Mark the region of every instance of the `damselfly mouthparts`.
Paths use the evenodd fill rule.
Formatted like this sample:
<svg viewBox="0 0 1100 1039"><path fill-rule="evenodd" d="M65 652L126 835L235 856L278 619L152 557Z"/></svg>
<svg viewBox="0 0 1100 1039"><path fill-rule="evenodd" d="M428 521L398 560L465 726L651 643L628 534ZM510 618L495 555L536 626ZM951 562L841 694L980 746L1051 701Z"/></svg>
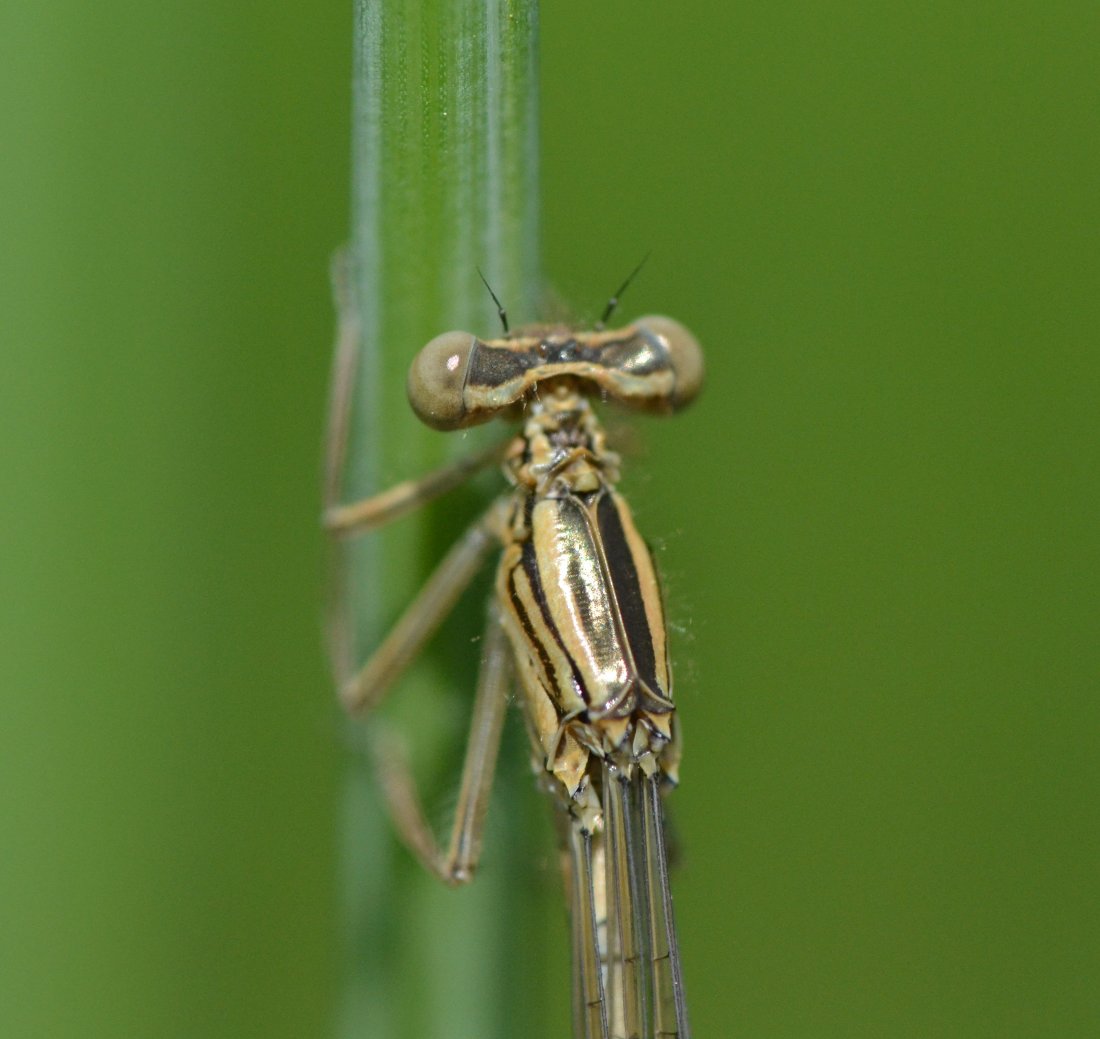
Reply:
<svg viewBox="0 0 1100 1039"><path fill-rule="evenodd" d="M666 317L645 317L620 330L578 332L559 326L530 328L493 340L451 331L426 344L413 362L407 383L410 402L418 417L437 430L457 430L498 417L520 422L519 432L497 447L354 504L339 504L338 487L347 394L343 392L355 346L354 321L345 319L338 355L326 527L340 538L378 527L457 486L479 469L499 462L509 486L455 544L362 669L342 677L340 695L349 712L371 710L434 633L495 546L501 549L455 820L447 848L440 847L428 826L405 760L382 749L381 782L396 829L423 865L451 884L470 880L476 865L506 704L514 684L524 709L536 772L559 809L572 895L575 1035L580 1039L687 1039L689 1033L669 886L661 797L677 780L680 740L667 655L665 624L655 566L618 491L619 457L609 449L591 402L599 398L648 412L671 413L693 400L702 382L703 360L697 342L683 326Z"/></svg>

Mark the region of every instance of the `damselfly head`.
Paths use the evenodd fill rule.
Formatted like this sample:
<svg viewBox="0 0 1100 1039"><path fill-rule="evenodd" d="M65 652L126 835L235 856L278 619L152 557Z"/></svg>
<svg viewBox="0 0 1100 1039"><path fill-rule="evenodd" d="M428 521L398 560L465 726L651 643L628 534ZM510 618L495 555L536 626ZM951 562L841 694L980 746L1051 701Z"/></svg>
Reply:
<svg viewBox="0 0 1100 1039"><path fill-rule="evenodd" d="M579 332L558 328L521 331L499 339L482 339L465 332L449 332L432 339L418 354L410 368L407 385L409 400L420 419L437 430L453 430L488 421L534 395L539 383L568 376L586 393L610 399L639 410L665 413L680 409L694 399L702 385L704 366L699 343L683 325L665 316L648 316L620 330Z"/></svg>

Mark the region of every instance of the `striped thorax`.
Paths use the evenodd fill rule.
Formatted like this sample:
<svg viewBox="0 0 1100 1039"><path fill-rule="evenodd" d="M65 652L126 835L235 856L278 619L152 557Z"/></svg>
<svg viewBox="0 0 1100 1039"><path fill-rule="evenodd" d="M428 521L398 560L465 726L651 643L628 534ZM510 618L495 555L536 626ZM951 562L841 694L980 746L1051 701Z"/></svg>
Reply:
<svg viewBox="0 0 1100 1039"><path fill-rule="evenodd" d="M580 815L598 812L598 802L590 796L590 757L607 758L626 768L637 762L649 774L659 766L672 738L672 699L659 588L650 556L636 529L627 504L614 488L618 475L618 458L606 448L603 433L588 401L568 376L548 387L530 406L523 430L505 466L516 487L496 586L514 651L533 739L543 755L546 769L559 781L562 801Z"/></svg>

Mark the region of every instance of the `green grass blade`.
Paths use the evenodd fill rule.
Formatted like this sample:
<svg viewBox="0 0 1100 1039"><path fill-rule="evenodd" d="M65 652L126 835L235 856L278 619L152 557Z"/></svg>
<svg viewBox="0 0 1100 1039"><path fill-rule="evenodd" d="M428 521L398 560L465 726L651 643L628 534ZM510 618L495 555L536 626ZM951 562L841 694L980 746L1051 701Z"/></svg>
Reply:
<svg viewBox="0 0 1100 1039"><path fill-rule="evenodd" d="M480 267L516 323L533 319L539 292L537 144L536 4L455 0L413 4L391 0L360 0L356 3L353 125L352 290L361 328L361 347L346 475L348 497L359 497L471 450L488 432L442 435L420 426L407 407L404 374L418 347L443 330L458 328L489 334L497 327L496 309L477 276ZM519 901L503 850L525 843L501 810L509 795L499 784L485 857L496 857L470 888L451 892L426 875L392 839L367 768L352 764L346 789L344 832L348 973L338 1032L343 1039L514 1035L517 995L525 991L509 905ZM427 789L429 809L444 808L434 821L444 823L472 691L481 605L471 605L394 692L390 710ZM493 486L493 475L352 548L348 555L355 655L361 660Z"/></svg>

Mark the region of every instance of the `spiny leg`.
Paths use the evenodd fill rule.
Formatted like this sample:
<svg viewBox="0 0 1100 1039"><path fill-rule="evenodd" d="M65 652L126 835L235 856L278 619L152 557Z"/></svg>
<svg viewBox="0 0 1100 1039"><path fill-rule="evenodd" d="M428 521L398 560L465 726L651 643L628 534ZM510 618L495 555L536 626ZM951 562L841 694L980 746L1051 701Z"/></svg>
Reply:
<svg viewBox="0 0 1100 1039"><path fill-rule="evenodd" d="M333 352L324 448L324 466L322 492L323 504L326 511L340 501L345 468L353 392L361 338L359 318L353 302L349 269L350 258L348 249L342 248L332 256L330 275L337 317L337 328ZM348 598L348 562L346 550L335 544L329 554L326 611L326 639L332 670L338 686L342 686L357 666L352 618Z"/></svg>
<svg viewBox="0 0 1100 1039"><path fill-rule="evenodd" d="M345 537L366 532L387 524L456 488L481 470L501 460L512 438L453 462L420 477L402 482L372 496L351 504L327 504L323 519L324 527L336 537Z"/></svg>
<svg viewBox="0 0 1100 1039"><path fill-rule="evenodd" d="M488 807L511 678L510 650L497 611L492 607L487 625L482 658L454 821L446 850L441 848L425 818L422 802L406 759L397 746L381 738L374 742L381 780L391 816L402 840L428 870L452 885L471 881L480 856L484 821Z"/></svg>
<svg viewBox="0 0 1100 1039"><path fill-rule="evenodd" d="M334 303L337 314L337 328L334 345L330 380L325 442L324 471L322 494L326 511L338 502L342 495L342 475L345 467L352 401L361 335L358 313L354 305L349 268L350 258L347 248L341 248L331 257L330 272Z"/></svg>
<svg viewBox="0 0 1100 1039"><path fill-rule="evenodd" d="M389 812L402 839L427 868L451 884L470 880L478 859L507 698L511 662L498 617L494 611L488 629L454 825L446 852L440 849L426 821L412 775L396 744L377 731L371 742ZM375 706L439 627L500 537L505 506L498 500L453 546L362 669L353 674L350 630L347 617L345 560L334 555L330 628L332 656L342 699L350 712L363 712ZM324 527L339 539L381 527L451 490L503 456L511 439L355 503L342 504L343 482L360 340L360 325L354 305L345 250L333 257L332 276L338 319L331 380L324 465Z"/></svg>
<svg viewBox="0 0 1100 1039"><path fill-rule="evenodd" d="M481 567L488 553L499 541L508 499L500 498L475 522L451 548L363 667L356 674L341 683L340 698L350 713L366 712L376 706L393 682L403 673L454 607L459 597Z"/></svg>

